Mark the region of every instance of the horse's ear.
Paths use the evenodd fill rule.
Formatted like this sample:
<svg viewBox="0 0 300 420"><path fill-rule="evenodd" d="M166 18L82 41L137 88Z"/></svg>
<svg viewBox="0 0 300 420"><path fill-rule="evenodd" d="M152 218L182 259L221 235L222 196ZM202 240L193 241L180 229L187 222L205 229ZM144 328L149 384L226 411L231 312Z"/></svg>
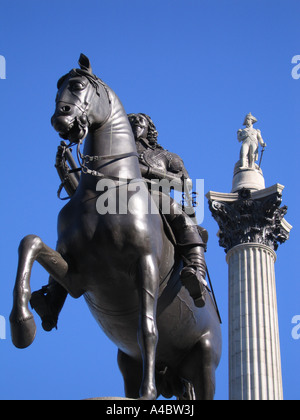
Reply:
<svg viewBox="0 0 300 420"><path fill-rule="evenodd" d="M88 57L81 53L78 63L79 63L81 69L85 70L92 74L92 70L90 62L88 58Z"/></svg>

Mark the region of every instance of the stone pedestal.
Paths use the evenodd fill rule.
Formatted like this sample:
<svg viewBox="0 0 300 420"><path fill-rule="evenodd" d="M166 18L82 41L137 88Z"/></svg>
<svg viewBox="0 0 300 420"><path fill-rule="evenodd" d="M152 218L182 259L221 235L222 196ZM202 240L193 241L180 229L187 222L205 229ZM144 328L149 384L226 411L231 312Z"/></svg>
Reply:
<svg viewBox="0 0 300 420"><path fill-rule="evenodd" d="M242 188L236 192L227 194L210 191L207 195L210 209L220 228L218 233L220 246L225 248L229 270L229 376L230 400L279 400L283 398L277 308L275 276L274 264L276 260L276 251L279 243L285 242L289 237L289 233L292 227L284 218L287 211L287 206L281 207L283 185L277 184L269 188L257 189Z"/></svg>
<svg viewBox="0 0 300 420"><path fill-rule="evenodd" d="M243 188L249 189L250 191L254 191L258 190L265 189L265 182L261 168L260 168L255 163L255 168L240 168L241 163L242 162L238 161L235 166L231 192L233 193L237 192Z"/></svg>

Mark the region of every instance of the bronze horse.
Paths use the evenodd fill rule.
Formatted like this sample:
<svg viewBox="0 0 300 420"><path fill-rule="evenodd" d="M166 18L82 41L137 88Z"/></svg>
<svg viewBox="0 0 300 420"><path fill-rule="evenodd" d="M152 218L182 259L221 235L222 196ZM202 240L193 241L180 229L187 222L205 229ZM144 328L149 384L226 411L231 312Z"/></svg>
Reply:
<svg viewBox="0 0 300 420"><path fill-rule="evenodd" d="M151 197L141 175L133 134L125 111L117 95L103 82L93 74L88 58L81 54L79 61L80 69L74 69L59 80L55 114L51 117L54 128L72 143L84 144L85 163L76 193L61 211L58 220L58 239L56 251L50 248L37 236L29 235L22 240L19 249L19 262L14 293L14 303L10 318L13 344L21 349L29 346L35 338L36 329L33 316L28 307L31 296L30 278L33 262L37 261L46 269L52 279L61 285L72 297L77 298L83 295L93 315L105 333L118 347L118 362L124 379L126 396L130 398L156 399L159 394L169 397L174 395L181 399L213 399L215 391L215 372L221 356L221 328L213 299L208 295L205 307L198 309L180 280L181 261L171 240L166 233L161 217L148 211L151 206ZM101 192L97 191L97 185L100 179L115 180L117 190L126 188L127 198L133 212L99 215L96 205ZM141 200L140 195L128 189L129 180L135 180L137 187L147 199Z"/></svg>

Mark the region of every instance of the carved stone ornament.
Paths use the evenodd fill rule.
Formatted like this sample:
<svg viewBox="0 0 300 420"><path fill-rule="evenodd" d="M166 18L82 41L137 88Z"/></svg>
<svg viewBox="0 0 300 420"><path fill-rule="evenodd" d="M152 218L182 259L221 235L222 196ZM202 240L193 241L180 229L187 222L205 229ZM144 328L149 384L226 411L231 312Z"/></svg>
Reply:
<svg viewBox="0 0 300 420"><path fill-rule="evenodd" d="M260 243L268 246L276 251L279 243L281 244L288 240L291 227L283 218L287 212L287 206L280 207L282 200L282 195L280 189L269 195L258 198L254 198L249 189L242 188L238 193L238 197L233 201L230 200L222 201L213 200L209 199L209 207L215 220L216 220L220 228L219 235L219 242L220 246L225 248L226 253L232 248L237 245L245 243Z"/></svg>

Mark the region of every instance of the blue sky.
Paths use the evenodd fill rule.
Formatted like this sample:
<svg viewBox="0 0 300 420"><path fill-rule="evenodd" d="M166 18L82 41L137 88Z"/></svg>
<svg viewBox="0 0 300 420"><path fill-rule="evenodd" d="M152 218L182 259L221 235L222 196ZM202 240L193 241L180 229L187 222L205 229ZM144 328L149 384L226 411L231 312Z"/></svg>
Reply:
<svg viewBox="0 0 300 420"><path fill-rule="evenodd" d="M123 385L116 361L116 349L103 334L92 317L83 299L75 300L68 298L59 322L59 329L49 334L42 330L37 319L37 338L32 346L23 351L15 349L11 342L8 322L17 262L17 247L23 236L32 233L39 235L50 247L55 247L57 215L63 204L55 197L59 183L54 166L55 153L60 140L50 124L58 78L77 65L79 54L83 51L90 59L95 73L114 89L121 99L127 112L144 112L151 116L158 129L160 143L183 158L192 178L204 179L206 191L230 192L234 165L240 153L235 131L242 127L245 115L251 111L258 119L257 125L268 145L262 164L267 187L277 183L285 185L283 201L289 208L286 218L293 226L290 240L279 248L276 272L284 393L286 399L300 399L299 341L292 338L292 318L300 313L300 286L298 270L299 149L300 80L292 79L292 57L300 54L299 33L299 0L133 0L40 1L2 0L0 15L0 55L6 59L6 79L0 80L1 161L2 173L0 315L6 319L7 340L0 340L0 399L77 399L107 395L123 395ZM210 236L207 260L223 320L222 326L224 346L222 360L217 373L216 399L228 399L227 302L227 267L224 250L219 247L216 235L218 228L210 214L206 203L203 225L208 229ZM38 289L48 281L48 274L36 264L33 271L32 290Z"/></svg>

